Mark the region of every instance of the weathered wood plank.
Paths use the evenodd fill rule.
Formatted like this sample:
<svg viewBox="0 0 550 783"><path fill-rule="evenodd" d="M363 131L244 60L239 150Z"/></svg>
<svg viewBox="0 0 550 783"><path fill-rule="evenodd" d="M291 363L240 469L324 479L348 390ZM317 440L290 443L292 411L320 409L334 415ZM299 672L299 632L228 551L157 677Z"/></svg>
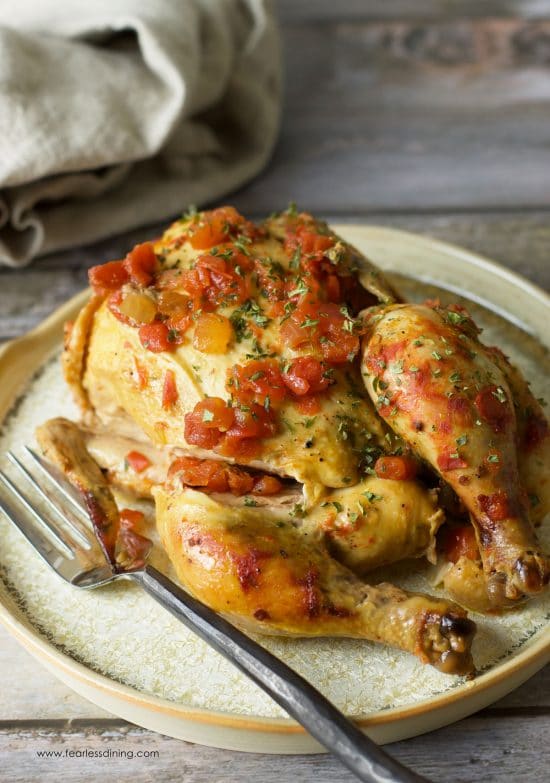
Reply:
<svg viewBox="0 0 550 783"><path fill-rule="evenodd" d="M439 214L418 215L410 214L381 215L355 211L350 215L343 216L334 208L323 215L334 222L357 222L386 225L434 236L479 252L522 274L544 288L550 289L550 213L539 211L535 212ZM86 284L86 269L93 264L119 257L137 242L154 235L161 230L157 225L99 243L86 248L79 248L39 260L31 267L20 271L0 270L0 341L23 334L35 325ZM305 208L309 206L306 199L301 205ZM283 206L280 200L274 207Z"/></svg>
<svg viewBox="0 0 550 783"><path fill-rule="evenodd" d="M504 17L537 18L548 16L550 12L550 3L546 0L484 0L480 2L476 0L429 0L391 0L367 0L341 0L337 3L332 0L275 0L275 6L283 25L299 21L331 21L348 19L361 20L419 20L479 18L500 18Z"/></svg>
<svg viewBox="0 0 550 783"><path fill-rule="evenodd" d="M10 758L9 776L4 778L5 768L0 769L0 780L12 783L25 783L29 781L77 783L85 779L91 783L112 779L125 783L148 783L153 777L167 783L218 783L238 783L251 780L261 780L265 783L278 783L282 781L329 783L357 780L333 758L320 755L291 757L236 753L192 745L137 729L112 727L106 730L80 729L64 732L32 729L0 731L0 757ZM550 715L530 720L520 717L498 720L476 717L425 736L389 746L389 750L401 761L433 780L448 783L498 783L504 780L521 780L525 783L537 783L543 779L550 763L550 748L545 738L550 730ZM61 756L45 758L36 754L50 751Z"/></svg>
<svg viewBox="0 0 550 783"><path fill-rule="evenodd" d="M269 211L274 201L298 200L317 210L389 209L550 206L550 190L547 173L550 169L550 89L548 45L550 22L511 19L443 21L342 22L320 23L309 21L286 25L283 36L286 73L286 101L281 137L271 166L236 197L243 208Z"/></svg>
<svg viewBox="0 0 550 783"><path fill-rule="evenodd" d="M0 721L14 721L32 718L39 720L72 719L92 719L99 720L113 717L108 713L79 696L41 666L4 628L0 626Z"/></svg>

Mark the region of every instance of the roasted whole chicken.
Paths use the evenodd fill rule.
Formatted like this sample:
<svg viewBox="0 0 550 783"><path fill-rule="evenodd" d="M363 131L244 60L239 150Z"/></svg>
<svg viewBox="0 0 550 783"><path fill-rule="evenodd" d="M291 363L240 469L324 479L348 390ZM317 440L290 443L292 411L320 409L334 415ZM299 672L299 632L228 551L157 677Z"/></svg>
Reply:
<svg viewBox="0 0 550 783"><path fill-rule="evenodd" d="M62 366L83 415L78 425L61 418L46 422L36 433L41 447L83 493L106 551L126 568L142 562L149 544L140 527L141 513L114 505L111 486L154 499L156 522L163 545L184 588L243 627L262 633L304 636L348 636L393 645L448 673L469 674L475 669L470 650L476 627L465 610L498 612L542 591L550 578L550 562L537 543L535 529L550 508L550 437L547 421L523 378L498 349L484 346L468 313L458 305L406 304L376 267L323 223L291 207L256 226L230 207L185 215L155 241L136 246L125 258L90 269L93 296L68 328ZM374 569L416 557L438 564L440 580L451 599L409 593L391 584L368 579Z"/></svg>

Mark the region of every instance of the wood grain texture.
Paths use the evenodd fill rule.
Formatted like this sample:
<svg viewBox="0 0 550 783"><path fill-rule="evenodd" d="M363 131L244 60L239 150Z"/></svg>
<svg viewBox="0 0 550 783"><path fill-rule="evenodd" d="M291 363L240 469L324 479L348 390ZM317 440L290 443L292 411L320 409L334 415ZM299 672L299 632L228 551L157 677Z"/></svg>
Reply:
<svg viewBox="0 0 550 783"><path fill-rule="evenodd" d="M355 0L314 0L275 0L274 4L283 25L291 22L320 20L329 21L340 21L345 19L362 20L419 20L479 18L500 18L517 17L527 19L544 17L550 15L550 0L453 0Z"/></svg>
<svg viewBox="0 0 550 783"><path fill-rule="evenodd" d="M120 728L112 726L105 729L75 728L71 730L41 729L0 730L0 757L9 755L11 762L8 778L5 769L0 768L0 781L23 783L38 779L43 783L79 783L83 780L113 779L123 783L149 783L153 778L168 783L237 783L260 780L264 783L278 783L282 781L328 783L357 780L333 758L321 755L287 757L237 753L200 747L130 727ZM521 780L527 783L543 780L550 763L550 747L540 739L550 731L550 715L541 716L536 722L525 720L522 716L499 718L490 714L475 717L408 742L395 743L387 748L401 761L433 780L448 783L500 783L507 780ZM60 758L38 758L37 752L60 752ZM99 757L69 757L71 753L97 753ZM126 755L116 758L117 751ZM148 754L138 758L137 752Z"/></svg>
<svg viewBox="0 0 550 783"><path fill-rule="evenodd" d="M280 141L269 169L238 195L238 202L244 210L270 211L275 195L283 202L293 199L316 211L369 209L418 210L481 207L550 206L550 77L550 21L507 18L365 21L361 19L320 21L308 13L307 19L289 21L284 30L284 61L287 73L285 110Z"/></svg>

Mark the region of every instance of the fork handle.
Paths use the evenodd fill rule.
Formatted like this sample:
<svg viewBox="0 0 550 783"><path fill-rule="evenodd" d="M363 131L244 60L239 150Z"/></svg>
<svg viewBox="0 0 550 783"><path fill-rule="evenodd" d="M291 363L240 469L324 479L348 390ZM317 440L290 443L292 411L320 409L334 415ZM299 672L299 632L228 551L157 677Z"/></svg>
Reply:
<svg viewBox="0 0 550 783"><path fill-rule="evenodd" d="M361 780L367 783L429 783L427 779L413 772L385 753L313 686L288 666L211 609L190 595L153 567L147 564L144 569L131 575L149 594L185 625L246 674L305 728L313 737L330 751Z"/></svg>

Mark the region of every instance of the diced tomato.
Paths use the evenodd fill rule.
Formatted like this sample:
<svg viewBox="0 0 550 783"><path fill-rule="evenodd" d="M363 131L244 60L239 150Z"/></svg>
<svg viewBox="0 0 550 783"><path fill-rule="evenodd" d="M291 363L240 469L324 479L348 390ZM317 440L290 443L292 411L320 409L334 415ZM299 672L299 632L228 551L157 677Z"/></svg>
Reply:
<svg viewBox="0 0 550 783"><path fill-rule="evenodd" d="M294 232L290 231L285 242L285 248L288 254L292 255L299 244L302 254L306 255L313 254L321 254L326 250L334 245L335 240L334 237L321 234L315 229L315 225L299 225Z"/></svg>
<svg viewBox="0 0 550 783"><path fill-rule="evenodd" d="M234 422L234 410L227 406L226 402L220 398L212 397L197 403L193 411L185 416L185 424L184 435L187 442L191 444L210 449L214 448L220 441L224 432L231 428Z"/></svg>
<svg viewBox="0 0 550 783"><path fill-rule="evenodd" d="M469 464L455 452L445 452L437 456L437 463L440 470L444 472L459 469L466 468Z"/></svg>
<svg viewBox="0 0 550 783"><path fill-rule="evenodd" d="M190 457L181 457L173 461L168 471L168 478L178 477L184 485L198 487L207 492L230 492L236 496L240 496L251 493L258 495L272 495L279 491L282 486L281 482L275 477L267 475L256 477L242 468L215 460Z"/></svg>
<svg viewBox="0 0 550 783"><path fill-rule="evenodd" d="M204 255L199 258L193 268L184 272L181 279L181 286L193 297L194 309L212 309L223 301L232 304L243 304L251 295L250 277L244 275L243 271L249 263L245 256L235 253L229 260L217 255Z"/></svg>
<svg viewBox="0 0 550 783"><path fill-rule="evenodd" d="M182 288L182 279L183 271L177 267L160 271L155 280L155 288L160 291L170 291Z"/></svg>
<svg viewBox="0 0 550 783"><path fill-rule="evenodd" d="M166 409L172 407L177 401L179 397L174 371L168 369L165 373L163 386L162 401L162 407Z"/></svg>
<svg viewBox="0 0 550 783"><path fill-rule="evenodd" d="M155 274L159 266L154 250L153 244L150 241L137 245L129 252L124 261L123 264L130 278L136 285L146 287L152 284L154 280Z"/></svg>
<svg viewBox="0 0 550 783"><path fill-rule="evenodd" d="M162 316L163 321L171 331L172 330L176 335L175 343L183 342L183 336L191 324L193 319L193 303L189 297L184 294L169 289L160 291L157 302L158 309Z"/></svg>
<svg viewBox="0 0 550 783"><path fill-rule="evenodd" d="M463 556L471 560L475 560L479 558L479 550L474 529L472 525L466 525L458 527L444 529L443 544L444 555L449 562L456 563Z"/></svg>
<svg viewBox="0 0 550 783"><path fill-rule="evenodd" d="M312 327L302 326L303 323L307 323L305 318L300 321L294 312L291 317L287 318L282 324L280 330L281 338L284 343L294 349L302 347L308 344L315 346L314 334L311 330ZM317 319L310 319L314 321Z"/></svg>
<svg viewBox="0 0 550 783"><path fill-rule="evenodd" d="M189 457L182 457L175 460L171 465L168 472L169 477L179 474L181 480L185 485L199 487L207 489L213 492L228 492L228 482L226 466L219 461Z"/></svg>
<svg viewBox="0 0 550 783"><path fill-rule="evenodd" d="M219 451L227 456L244 458L253 458L261 449L261 439L274 435L277 430L277 425L274 419L274 410L266 411L264 407L254 403L244 406L238 406L233 408L235 420L233 425L226 433L222 443L220 444Z"/></svg>
<svg viewBox="0 0 550 783"><path fill-rule="evenodd" d="M209 429L217 429L223 432L229 429L234 424L234 411L223 399L215 397L211 397L197 403L192 413L200 415L200 419L204 428Z"/></svg>
<svg viewBox="0 0 550 783"><path fill-rule="evenodd" d="M254 479L249 473L237 467L229 466L227 469L227 480L228 478L229 489L234 495L239 496L250 493L252 491L254 484Z"/></svg>
<svg viewBox="0 0 550 783"><path fill-rule="evenodd" d="M286 395L286 389L277 362L273 359L251 360L244 365L234 365L228 373L227 388L234 397L242 402L255 402L261 405L265 405L268 398L271 405L280 403Z"/></svg>
<svg viewBox="0 0 550 783"><path fill-rule="evenodd" d="M475 399L475 404L481 418L488 422L493 427L496 432L500 432L504 430L511 416L506 396L503 390L492 384L479 392Z"/></svg>
<svg viewBox="0 0 550 783"><path fill-rule="evenodd" d="M227 432L227 437L242 438L261 438L268 437L276 433L277 427L273 419L271 412L266 411L264 407L254 403L247 406L238 406L233 409L234 415L234 422L231 428Z"/></svg>
<svg viewBox="0 0 550 783"><path fill-rule="evenodd" d="M128 281L129 277L127 270L125 269L123 261L112 261L104 264L92 267L88 271L89 282L97 295L104 295L109 292L117 290Z"/></svg>
<svg viewBox="0 0 550 783"><path fill-rule="evenodd" d="M155 321L140 327L139 332L139 337L142 345L148 350L155 353L174 350L176 346L175 340L166 324L159 321Z"/></svg>
<svg viewBox="0 0 550 783"><path fill-rule="evenodd" d="M135 367L135 371L137 376L137 386L139 390L143 390L148 384L149 377L147 367L141 364L135 355L133 357Z"/></svg>
<svg viewBox="0 0 550 783"><path fill-rule="evenodd" d="M245 462L249 461L257 457L261 452L261 443L258 439L250 438L243 438L226 435L221 442L217 449L220 454Z"/></svg>
<svg viewBox="0 0 550 783"><path fill-rule="evenodd" d="M185 439L189 444L201 447L207 449L213 449L220 441L222 437L220 430L206 427L203 421L202 413L192 412L185 415L184 435Z"/></svg>
<svg viewBox="0 0 550 783"><path fill-rule="evenodd" d="M325 390L331 382L330 378L327 374L326 367L319 360L312 356L303 356L293 360L286 371L282 373L282 378L286 386L297 396L301 396L318 393Z"/></svg>
<svg viewBox="0 0 550 783"><path fill-rule="evenodd" d="M230 429L234 422L234 411L223 399L216 397L210 397L196 404L194 411L201 414L204 426L208 428L215 428L224 431Z"/></svg>
<svg viewBox="0 0 550 783"><path fill-rule="evenodd" d="M137 451L131 451L126 454L125 460L135 472L140 473L147 469L151 464L151 463L147 456Z"/></svg>
<svg viewBox="0 0 550 783"><path fill-rule="evenodd" d="M223 207L202 213L188 229L188 233L189 241L193 248L201 250L211 248L226 241L230 236L240 226L245 224L245 219L232 207Z"/></svg>
<svg viewBox="0 0 550 783"><path fill-rule="evenodd" d="M300 304L281 326L281 337L284 343L293 348L297 348L309 345L313 348L319 350L325 359L332 364L340 364L353 360L359 349L359 337L353 329L346 328L351 322L342 311L340 307L333 303L313 302L309 301Z"/></svg>
<svg viewBox="0 0 550 783"><path fill-rule="evenodd" d="M269 301L274 303L285 298L285 281L281 274L274 271L271 265L264 265L260 259L255 259L254 265L258 279L258 285L263 295L265 295Z"/></svg>
<svg viewBox="0 0 550 783"><path fill-rule="evenodd" d="M405 456L382 456L377 459L374 467L377 477L394 480L409 480L414 478L418 471L418 464L413 458Z"/></svg>
<svg viewBox="0 0 550 783"><path fill-rule="evenodd" d="M261 496L269 496L278 493L282 488L282 482L274 476L266 474L261 476L254 481L254 485L252 491L253 494Z"/></svg>

